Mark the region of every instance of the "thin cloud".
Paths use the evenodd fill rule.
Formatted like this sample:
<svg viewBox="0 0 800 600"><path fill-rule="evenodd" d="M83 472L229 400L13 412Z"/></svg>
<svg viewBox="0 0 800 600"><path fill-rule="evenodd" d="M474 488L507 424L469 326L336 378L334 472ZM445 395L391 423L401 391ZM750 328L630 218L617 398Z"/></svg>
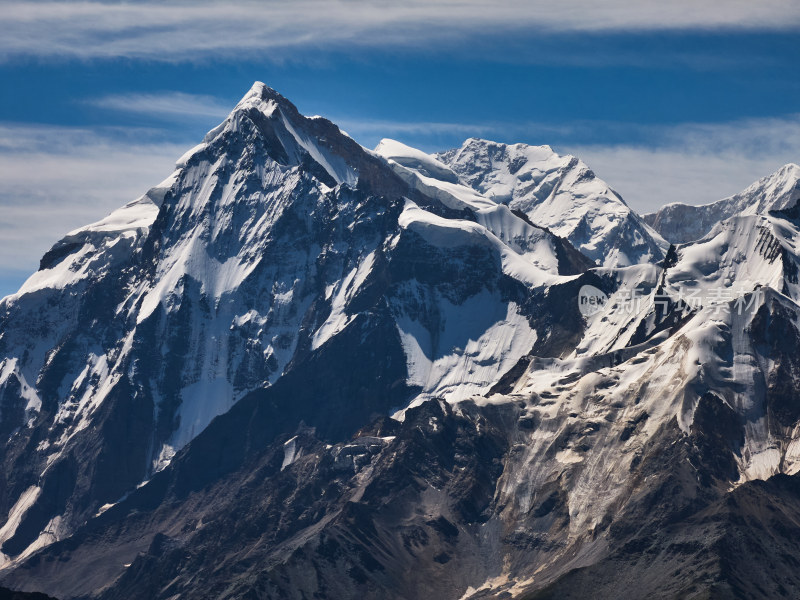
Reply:
<svg viewBox="0 0 800 600"><path fill-rule="evenodd" d="M172 119L177 118L200 118L214 117L222 119L230 112L231 106L211 96L190 94L179 92L165 92L163 93L136 93L104 96L99 98L88 100L87 103L98 108L120 112L141 114Z"/></svg>
<svg viewBox="0 0 800 600"><path fill-rule="evenodd" d="M68 231L99 219L137 197L170 174L175 162L191 144L165 142L156 135L148 138L147 131L95 130L61 127L0 124L0 207L0 281L19 281L20 272L32 273L38 266L39 257ZM0 296L11 293L13 289L0 289Z"/></svg>
<svg viewBox="0 0 800 600"><path fill-rule="evenodd" d="M629 205L640 213L652 212L667 203L678 202L697 205L711 202L736 193L758 179L791 162L800 164L800 114L782 118L749 119L717 124L692 123L660 128L648 127L649 145L576 145L568 147L569 152L578 155L625 198Z"/></svg>
<svg viewBox="0 0 800 600"><path fill-rule="evenodd" d="M302 48L313 49L336 46L359 47L427 47L450 40L465 40L496 33L531 30L544 33L697 30L792 30L800 28L800 5L793 0L728 0L722 7L717 0L614 0L600 3L595 0L566 0L561 2L512 0L501 3L472 0L453 0L434 2L411 0L404 2L337 0L300 0L293 2L170 2L113 3L107 2L5 2L0 21L4 33L0 40L0 61L23 56L82 59L127 57L169 61L196 60L204 57Z"/></svg>
<svg viewBox="0 0 800 600"><path fill-rule="evenodd" d="M346 118L340 119L333 117L330 119L352 134L369 136L380 135L384 137L393 133L421 135L434 134L442 134L472 136L501 131L504 135L515 134L520 135L543 134L561 135L575 130L575 126L569 125L565 126L530 122L516 122L512 123L497 121L489 121L481 123L436 122L422 121L364 120Z"/></svg>

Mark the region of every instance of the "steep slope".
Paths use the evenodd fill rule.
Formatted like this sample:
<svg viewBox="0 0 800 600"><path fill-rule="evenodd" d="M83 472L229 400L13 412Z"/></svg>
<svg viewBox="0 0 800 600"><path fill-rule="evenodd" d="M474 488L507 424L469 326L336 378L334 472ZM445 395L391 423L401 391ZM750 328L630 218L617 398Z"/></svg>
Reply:
<svg viewBox="0 0 800 600"><path fill-rule="evenodd" d="M800 510L800 490L798 477L779 476L769 480L747 483L728 493L713 492L698 500L689 495L682 504L684 512L660 514L669 504L657 497L659 493L670 501L698 486L692 483L692 468L680 468L684 477L667 482L673 489L654 487L654 493L634 512L625 516L625 520L640 524L636 531L618 531L616 538L617 550L600 562L573 570L541 590L519 596L524 600L535 600L627 597L632 598L793 598L799 588L792 540L800 531L797 515ZM688 463L689 456L671 455L674 459Z"/></svg>
<svg viewBox="0 0 800 600"><path fill-rule="evenodd" d="M459 181L492 199L524 213L533 223L542 226L567 239L584 254L602 266L624 266L641 263L656 262L664 257L668 244L624 203L621 197L596 176L583 162L573 156L560 156L547 146L510 145L470 138L459 148L438 154L435 158L457 174Z"/></svg>
<svg viewBox="0 0 800 600"><path fill-rule="evenodd" d="M0 430L4 436L0 512L9 516L0 533L4 562L21 558L71 533L75 527L119 500L165 466L179 450L249 393L271 386L290 373L317 364L316 378L296 383L298 402L289 412L294 420L317 421L327 437L349 435L370 418L434 396L455 400L487 391L519 358L529 352L537 338L530 292L585 270L589 263L564 241L485 199L480 208L431 196L404 181L383 158L365 150L326 119L302 117L290 102L263 84L256 84L221 125L178 161L174 175L146 195L99 222L69 234L43 257L40 270L0 305ZM321 409L309 390L330 370L351 373ZM352 349L368 338L377 344L365 354Z"/></svg>
<svg viewBox="0 0 800 600"><path fill-rule="evenodd" d="M699 239L711 230L716 223L738 214L747 215L764 214L773 210L787 210L793 208L800 197L800 166L793 164L787 164L777 171L759 180L738 194L710 204L695 206L679 203L667 204L655 213L644 215L643 219L666 239L673 243L684 243Z"/></svg>

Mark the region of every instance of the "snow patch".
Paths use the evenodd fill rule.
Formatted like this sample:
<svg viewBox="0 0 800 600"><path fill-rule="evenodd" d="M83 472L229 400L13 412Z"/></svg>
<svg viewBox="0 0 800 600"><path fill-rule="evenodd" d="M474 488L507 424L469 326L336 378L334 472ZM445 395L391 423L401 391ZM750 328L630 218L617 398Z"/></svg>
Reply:
<svg viewBox="0 0 800 600"><path fill-rule="evenodd" d="M289 440L284 443L284 458L281 467L281 471L282 471L293 463L302 456L302 448L299 448L297 442L298 436L294 436Z"/></svg>
<svg viewBox="0 0 800 600"><path fill-rule="evenodd" d="M18 527L26 513L35 503L43 490L37 486L29 486L20 496L9 512L6 522L0 530L0 546L13 537ZM0 568L4 567L10 560L8 556L0 553Z"/></svg>
<svg viewBox="0 0 800 600"><path fill-rule="evenodd" d="M422 387L421 393L412 405L416 405L429 398L440 397L450 402L456 402L485 392L524 355L530 351L536 340L536 333L514 303L504 304L499 297L486 290L456 305L442 298L438 304L442 315L442 325L435 342L424 325L408 317L398 317L396 323L406 356L410 384Z"/></svg>
<svg viewBox="0 0 800 600"><path fill-rule="evenodd" d="M375 258L375 251L372 251L353 269L340 281L327 287L325 293L326 300L333 296L330 314L326 320L312 336L312 350L316 350L335 335L343 330L352 322L356 315L347 315L346 310L348 304L366 280L372 270Z"/></svg>

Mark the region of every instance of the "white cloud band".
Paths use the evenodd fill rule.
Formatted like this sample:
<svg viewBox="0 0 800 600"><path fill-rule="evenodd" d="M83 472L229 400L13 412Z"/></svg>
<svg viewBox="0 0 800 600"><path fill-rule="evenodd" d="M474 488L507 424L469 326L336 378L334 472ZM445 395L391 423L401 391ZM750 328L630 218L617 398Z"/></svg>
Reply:
<svg viewBox="0 0 800 600"><path fill-rule="evenodd" d="M401 1L312 0L214 3L207 1L175 1L127 3L65 1L45 2L5 2L0 13L0 60L26 56L91 59L123 57L173 61L202 59L211 55L231 55L299 48L316 48L334 45L386 47L432 45L447 39L468 39L485 34L530 29L541 32L600 32L685 29L788 30L800 28L800 5L794 0L669 0L613 0L601 2L594 0L508 0L500 3L483 0Z"/></svg>
<svg viewBox="0 0 800 600"><path fill-rule="evenodd" d="M135 93L103 96L86 102L98 108L115 111L141 114L172 119L176 117L190 118L201 117L214 117L222 120L230 111L231 105L210 96L189 94L180 92L168 92L164 93Z"/></svg>

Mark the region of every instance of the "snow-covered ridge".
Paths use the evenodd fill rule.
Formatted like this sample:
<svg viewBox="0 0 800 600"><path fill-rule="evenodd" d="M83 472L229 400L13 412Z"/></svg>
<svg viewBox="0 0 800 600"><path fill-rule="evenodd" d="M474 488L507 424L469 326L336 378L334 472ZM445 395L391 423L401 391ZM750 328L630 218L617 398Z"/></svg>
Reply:
<svg viewBox="0 0 800 600"><path fill-rule="evenodd" d="M794 221L774 215L739 215L723 221L701 240L678 247L667 260L666 269L652 265L597 270L610 296L602 310L586 319L586 327L573 353L561 359L532 358L508 396L489 398L491 402L541 396L543 401L538 413L556 422L568 413L587 425L607 417L614 408L624 408L617 420L643 423L634 436L606 439L598 446L600 455L563 452L561 461L582 464L569 506L576 506L575 522L579 525L603 513L613 502L621 483L620 473L626 473L647 441L674 421L687 436L696 432L695 415L702 397L717 398L741 426L741 447L733 457L738 476L734 476L731 485L784 473L800 473L800 434L795 421L787 422L784 387L789 370L796 368L796 349L800 341L800 245L800 229ZM529 451L532 461L558 432L548 431L541 436L533 435L534 444ZM552 467L544 463L537 465L531 476L547 475ZM581 496L580 490L593 490L592 498Z"/></svg>
<svg viewBox="0 0 800 600"><path fill-rule="evenodd" d="M481 231L485 230L535 266L553 274L559 273L558 259L553 236L547 231L534 225L512 213L506 205L497 203L469 187L458 183L456 175L434 157L390 139L383 139L374 152L388 160L395 173L415 189L440 201L448 207L457 210L471 212L475 222L463 224L462 228L475 228L478 224ZM538 281L542 277L533 277Z"/></svg>
<svg viewBox="0 0 800 600"><path fill-rule="evenodd" d="M395 140L383 138L375 149L376 153L405 167L409 168L423 176L449 183L459 183L458 175L442 162L433 156Z"/></svg>
<svg viewBox="0 0 800 600"><path fill-rule="evenodd" d="M673 243L684 243L701 238L713 228L716 223L738 214L745 215L763 214L776 210L787 210L795 207L800 196L800 168L797 164L789 163L771 174L759 180L737 194L709 204L697 206L675 203L666 205L654 213L644 215L645 221Z"/></svg>

